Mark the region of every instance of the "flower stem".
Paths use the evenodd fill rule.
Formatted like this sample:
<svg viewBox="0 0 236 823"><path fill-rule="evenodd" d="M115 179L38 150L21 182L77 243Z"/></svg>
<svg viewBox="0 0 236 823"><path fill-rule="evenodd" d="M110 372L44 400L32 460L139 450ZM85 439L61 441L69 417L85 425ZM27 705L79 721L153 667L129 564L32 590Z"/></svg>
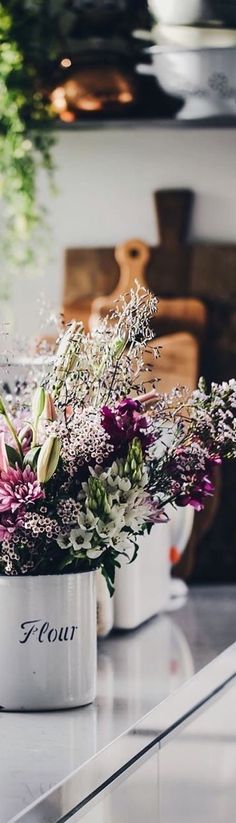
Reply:
<svg viewBox="0 0 236 823"><path fill-rule="evenodd" d="M3 416L5 417L6 423L12 435L14 441L19 452L21 457L23 457L23 453L21 445L16 432L6 411L5 406Z"/></svg>

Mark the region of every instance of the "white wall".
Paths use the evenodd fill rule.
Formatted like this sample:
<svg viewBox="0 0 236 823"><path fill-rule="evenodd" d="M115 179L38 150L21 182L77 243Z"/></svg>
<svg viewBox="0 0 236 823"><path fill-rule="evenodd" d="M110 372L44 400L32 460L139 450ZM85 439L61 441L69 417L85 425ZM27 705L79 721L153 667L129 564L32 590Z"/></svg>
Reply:
<svg viewBox="0 0 236 823"><path fill-rule="evenodd" d="M59 305L62 281L63 263L63 250L69 246L111 245L133 236L142 238L151 243L157 242L157 227L152 192L159 187L189 186L193 188L197 195L191 231L192 238L224 240L236 242L236 130L198 130L139 128L130 128L69 133L61 132L55 152L57 171L56 180L59 194L55 197L49 196L44 176L40 180L40 197L49 210L49 217L52 227L52 259L40 278L15 278L11 303L8 307L8 314L13 318L15 329L25 331L27 314L27 328L30 335L38 331L40 324L38 308L35 302L38 294L43 292L51 305Z"/></svg>

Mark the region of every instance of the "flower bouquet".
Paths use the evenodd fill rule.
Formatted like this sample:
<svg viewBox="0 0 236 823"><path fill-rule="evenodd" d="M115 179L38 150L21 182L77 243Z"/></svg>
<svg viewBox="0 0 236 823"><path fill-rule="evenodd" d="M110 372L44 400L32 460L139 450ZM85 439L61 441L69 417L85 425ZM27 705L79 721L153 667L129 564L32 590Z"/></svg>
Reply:
<svg viewBox="0 0 236 823"><path fill-rule="evenodd" d="M202 379L192 395L179 387L169 395L162 395L153 379L151 358L160 355L154 346L148 346L153 335L149 321L157 308L157 299L139 286L121 299L110 316L104 319L91 335L85 334L81 323L74 322L68 325L60 338L53 365L43 384L34 390L30 407L26 396L13 403L12 414L1 399L0 475L0 609L9 610L9 591L11 603L10 631L14 638L15 659L22 674L21 706L32 708L83 704L93 699L95 687L95 605L94 572L100 567L112 595L114 590L115 572L122 562L132 563L137 556L140 536L150 531L154 524L167 520L166 505L203 507L206 496L213 493L213 468L224 458L234 457L236 452L236 381L212 386L208 394ZM12 672L8 675L6 652L6 687L2 705L20 705L11 692ZM72 667L74 683L68 698L68 665ZM0 636L0 653L5 641Z"/></svg>

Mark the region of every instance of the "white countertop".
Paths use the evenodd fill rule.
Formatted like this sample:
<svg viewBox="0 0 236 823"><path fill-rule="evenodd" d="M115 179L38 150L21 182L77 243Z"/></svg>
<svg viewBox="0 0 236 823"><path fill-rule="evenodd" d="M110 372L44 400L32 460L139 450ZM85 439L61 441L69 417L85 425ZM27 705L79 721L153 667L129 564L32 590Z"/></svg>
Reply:
<svg viewBox="0 0 236 823"><path fill-rule="evenodd" d="M94 704L84 708L59 712L37 713L0 713L0 823L13 823L16 819L27 823L57 823L61 816L82 802L91 791L99 787L101 780L111 779L116 770L124 767L129 757L138 757L142 746L153 745L156 739L163 739L170 729L225 682L236 675L236 644L224 652L235 640L236 587L204 587L191 590L187 603L180 611L168 616L159 616L133 632L114 634L99 643L97 699Z"/></svg>

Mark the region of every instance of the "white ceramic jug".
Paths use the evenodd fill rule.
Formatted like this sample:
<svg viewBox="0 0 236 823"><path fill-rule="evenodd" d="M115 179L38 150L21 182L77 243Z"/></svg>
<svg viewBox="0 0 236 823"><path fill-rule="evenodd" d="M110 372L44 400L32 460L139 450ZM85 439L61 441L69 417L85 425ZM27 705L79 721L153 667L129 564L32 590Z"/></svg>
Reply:
<svg viewBox="0 0 236 823"><path fill-rule="evenodd" d="M95 572L77 574L0 577L0 709L23 711L69 708L87 704L94 700L96 687L96 607Z"/></svg>

